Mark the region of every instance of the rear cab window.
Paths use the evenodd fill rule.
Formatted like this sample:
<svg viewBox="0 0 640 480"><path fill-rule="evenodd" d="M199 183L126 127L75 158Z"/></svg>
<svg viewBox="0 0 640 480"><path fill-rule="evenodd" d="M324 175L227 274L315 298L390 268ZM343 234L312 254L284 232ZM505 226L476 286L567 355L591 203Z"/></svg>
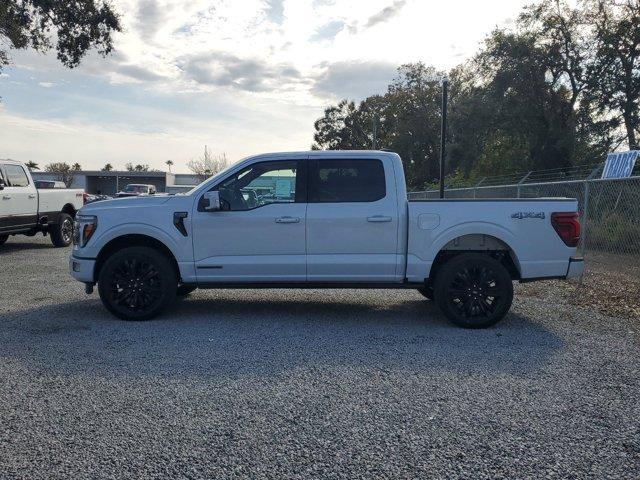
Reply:
<svg viewBox="0 0 640 480"><path fill-rule="evenodd" d="M329 160L317 160L311 162L309 182L309 203L367 202L373 202L383 199L386 195L386 185L384 169L382 161L378 159L334 159Z"/></svg>

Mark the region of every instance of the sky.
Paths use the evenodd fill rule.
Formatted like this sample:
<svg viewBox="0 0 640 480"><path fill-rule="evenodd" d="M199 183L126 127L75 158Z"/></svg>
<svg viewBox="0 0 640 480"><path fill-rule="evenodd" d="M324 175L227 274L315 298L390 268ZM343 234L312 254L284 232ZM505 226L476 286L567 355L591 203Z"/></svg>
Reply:
<svg viewBox="0 0 640 480"><path fill-rule="evenodd" d="M121 170L127 162L146 164L155 169L166 169L165 160L174 161L173 172L187 172L187 162L201 155L206 144L215 153L226 153L232 163L247 155L275 151L308 150L313 142L313 124L326 107L344 98L359 100L376 93L384 93L400 64L419 61L446 70L470 58L493 28L510 25L528 0L112 0L112 5L121 16L123 32L115 35L115 50L107 59L90 52L78 69L66 69L57 62L54 51L44 55L31 51L9 51L13 64L0 73L0 157L35 162L42 166L52 162L79 163L85 169L98 169L108 163Z"/></svg>

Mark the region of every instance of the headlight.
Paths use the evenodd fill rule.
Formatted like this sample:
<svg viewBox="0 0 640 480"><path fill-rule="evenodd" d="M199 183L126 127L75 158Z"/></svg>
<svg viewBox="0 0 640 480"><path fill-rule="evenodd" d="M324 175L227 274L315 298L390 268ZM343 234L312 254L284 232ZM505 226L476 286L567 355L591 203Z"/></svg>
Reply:
<svg viewBox="0 0 640 480"><path fill-rule="evenodd" d="M74 224L74 231L73 240L74 244L79 245L81 248L85 246L94 233L97 227L97 217L86 215L77 215Z"/></svg>

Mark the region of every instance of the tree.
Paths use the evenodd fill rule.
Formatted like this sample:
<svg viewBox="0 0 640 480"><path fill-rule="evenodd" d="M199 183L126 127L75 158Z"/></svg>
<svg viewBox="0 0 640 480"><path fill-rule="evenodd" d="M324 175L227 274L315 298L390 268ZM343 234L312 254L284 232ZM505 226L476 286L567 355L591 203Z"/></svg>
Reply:
<svg viewBox="0 0 640 480"><path fill-rule="evenodd" d="M170 174L171 172L171 166L175 164L174 163L172 160L168 160L164 163L168 166L169 172Z"/></svg>
<svg viewBox="0 0 640 480"><path fill-rule="evenodd" d="M39 170L39 167L37 163L32 161L29 161L25 163L25 164L30 171Z"/></svg>
<svg viewBox="0 0 640 480"><path fill-rule="evenodd" d="M582 0L576 8L568 0L541 0L524 9L513 27L493 30L472 59L448 72L451 87L449 107L450 117L446 169L449 179L457 184L473 178L538 169L563 168L603 158L618 142L617 125L624 123L629 145L634 146L639 132L640 71L637 60L640 56L640 3L636 0ZM385 95L374 95L358 103L343 100L325 109L323 117L315 121L314 149L352 149L369 148L374 119L378 118L378 145L397 152L403 160L409 188L420 188L437 180L440 148L441 88L433 79L444 73L422 63L402 65ZM585 14L585 5L593 6Z"/></svg>
<svg viewBox="0 0 640 480"><path fill-rule="evenodd" d="M113 167L109 162L102 167L101 171L109 172L113 170Z"/></svg>
<svg viewBox="0 0 640 480"><path fill-rule="evenodd" d="M76 162L76 163L73 164L72 169L72 170L77 171L83 170L80 164Z"/></svg>
<svg viewBox="0 0 640 480"><path fill-rule="evenodd" d="M145 172L149 171L149 165L136 164L134 168L134 171L139 172Z"/></svg>
<svg viewBox="0 0 640 480"><path fill-rule="evenodd" d="M46 165L45 171L57 174L57 179L63 182L68 189L72 185L75 173L75 169L68 164L64 162L59 162Z"/></svg>
<svg viewBox="0 0 640 480"><path fill-rule="evenodd" d="M187 164L188 168L202 181L227 168L228 164L228 161L225 153L217 154L212 154L210 150L205 145L203 156L197 159L189 161Z"/></svg>
<svg viewBox="0 0 640 480"><path fill-rule="evenodd" d="M366 148L370 142L359 107L357 107L353 101L342 100L335 106L331 106L325 109L324 116L316 121L314 125L315 129L313 149L343 150L360 149Z"/></svg>
<svg viewBox="0 0 640 480"><path fill-rule="evenodd" d="M633 0L616 1L612 0L588 0L590 19L595 31L595 57L590 69L590 85L600 113L611 115L623 124L629 149L639 149L638 138L640 131L640 117L638 112L640 96L640 4Z"/></svg>
<svg viewBox="0 0 640 480"><path fill-rule="evenodd" d="M48 1L42 0L3 0L0 4L0 40L14 49L23 49L32 48L40 52L48 51L53 47L52 42L56 41L57 58L67 67L72 68L78 65L88 50L96 48L103 57L113 50L112 32L121 30L119 17L105 0ZM0 49L0 69L9 63L8 51Z"/></svg>

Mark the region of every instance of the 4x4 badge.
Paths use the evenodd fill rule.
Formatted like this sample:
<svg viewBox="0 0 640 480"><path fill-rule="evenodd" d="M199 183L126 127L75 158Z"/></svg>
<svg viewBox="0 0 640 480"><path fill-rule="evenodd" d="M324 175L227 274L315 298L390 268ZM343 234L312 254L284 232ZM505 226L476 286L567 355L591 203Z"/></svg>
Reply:
<svg viewBox="0 0 640 480"><path fill-rule="evenodd" d="M545 217L545 213L543 212L516 212L511 215L511 218L518 219L535 218L544 219Z"/></svg>

